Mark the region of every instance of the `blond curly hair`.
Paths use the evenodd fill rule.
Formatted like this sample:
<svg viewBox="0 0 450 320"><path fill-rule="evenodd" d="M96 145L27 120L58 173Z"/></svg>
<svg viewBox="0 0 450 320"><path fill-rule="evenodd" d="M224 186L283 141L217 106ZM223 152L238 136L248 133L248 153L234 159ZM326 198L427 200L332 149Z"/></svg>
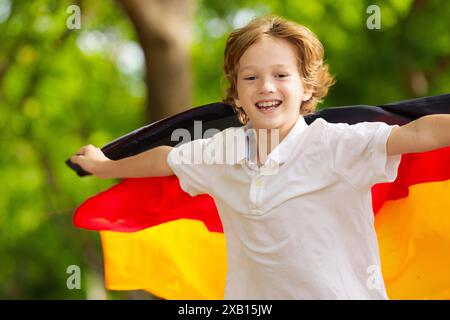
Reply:
<svg viewBox="0 0 450 320"><path fill-rule="evenodd" d="M329 87L333 85L335 81L329 72L328 65L324 63L324 50L322 45L315 34L305 27L296 23L277 16L270 15L256 18L251 21L245 26L234 31L228 37L224 53L224 75L229 85L226 89L225 96L223 102L231 105L237 114L241 124L245 124L250 120L241 106L236 106L234 101L237 96L237 76L239 60L247 49L264 35L269 35L273 37L284 39L295 45L298 50L298 62L299 73L306 91L310 91L312 95L310 99L302 103L299 110L300 114L305 115L314 112L318 103L327 95Z"/></svg>

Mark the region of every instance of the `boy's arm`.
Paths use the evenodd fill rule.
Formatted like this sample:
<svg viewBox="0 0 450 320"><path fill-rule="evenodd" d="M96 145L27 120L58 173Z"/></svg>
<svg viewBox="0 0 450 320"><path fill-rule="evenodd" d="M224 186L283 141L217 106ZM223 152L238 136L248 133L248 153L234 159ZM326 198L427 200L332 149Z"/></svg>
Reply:
<svg viewBox="0 0 450 320"><path fill-rule="evenodd" d="M98 177L103 179L116 178L128 178L151 177L169 176L174 174L167 162L168 153L174 148L169 146L160 146L130 157L125 158L118 160L111 160L106 157L100 149L90 145L81 148L76 155L71 157L71 161L81 166L85 171L89 172Z"/></svg>
<svg viewBox="0 0 450 320"><path fill-rule="evenodd" d="M388 139L387 146L387 155L389 156L407 153L414 153L423 152L450 146L450 115L444 114L432 115L424 116L403 126L393 128Z"/></svg>

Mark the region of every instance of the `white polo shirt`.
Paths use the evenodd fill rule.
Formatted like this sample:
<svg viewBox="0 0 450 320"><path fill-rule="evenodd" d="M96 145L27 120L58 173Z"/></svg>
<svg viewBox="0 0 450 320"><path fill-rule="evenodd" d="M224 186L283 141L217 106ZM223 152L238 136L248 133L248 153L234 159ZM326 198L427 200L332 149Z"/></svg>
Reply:
<svg viewBox="0 0 450 320"><path fill-rule="evenodd" d="M214 199L223 225L227 248L227 270L225 299L388 299L381 273L379 252L372 207L371 185L382 182L391 182L395 180L401 155L387 157L386 144L392 127L382 122L365 122L354 125L329 123L319 117L308 126L301 115L285 138L272 152L261 168L255 165L254 139L250 139L244 145L245 150L236 154L227 164L219 164L211 150L224 143L226 134L243 134L251 126L229 128L207 139L198 139L175 148L168 154L168 163L179 179L182 189L193 196L204 193L210 194ZM205 161L192 163L192 152L202 152Z"/></svg>

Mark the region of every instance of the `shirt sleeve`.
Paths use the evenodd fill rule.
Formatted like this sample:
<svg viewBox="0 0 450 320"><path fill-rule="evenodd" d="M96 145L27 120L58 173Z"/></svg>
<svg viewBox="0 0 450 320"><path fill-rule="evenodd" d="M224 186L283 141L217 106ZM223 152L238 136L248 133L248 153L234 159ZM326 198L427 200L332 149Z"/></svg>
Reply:
<svg viewBox="0 0 450 320"><path fill-rule="evenodd" d="M174 148L170 151L167 157L167 162L179 180L181 188L193 197L199 194L209 193L210 185L215 168L214 165L205 163L203 156L206 147L211 142L211 138L207 139L197 139Z"/></svg>
<svg viewBox="0 0 450 320"><path fill-rule="evenodd" d="M341 123L334 124L328 123L325 135L326 143L331 151L330 157L332 169L339 175L348 181L353 187L366 189L377 183L387 182L391 182L395 180L397 176L397 172L401 159L401 155L387 156L387 143L391 130L399 125L389 125L383 122L362 122L352 125Z"/></svg>

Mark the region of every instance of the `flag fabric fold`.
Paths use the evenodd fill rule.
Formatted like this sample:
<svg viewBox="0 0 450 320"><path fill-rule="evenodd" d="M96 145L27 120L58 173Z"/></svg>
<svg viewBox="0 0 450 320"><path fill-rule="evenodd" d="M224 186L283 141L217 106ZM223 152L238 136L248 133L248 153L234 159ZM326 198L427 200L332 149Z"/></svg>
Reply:
<svg viewBox="0 0 450 320"><path fill-rule="evenodd" d="M176 176L151 178L125 179L111 188L88 199L76 209L73 220L76 227L100 231L103 249L106 287L112 290L129 290L144 289L159 297L166 299L222 299L225 286L226 264L226 244L221 223L213 200L208 194L192 197L181 189ZM450 299L450 232L450 147L427 152L403 155L395 182L378 184L372 186L372 201L379 244L383 274L390 299ZM377 106L364 105L324 109L314 114L305 116L305 121L309 124L319 117L333 123L344 122L351 124L366 121L378 121L402 125L428 114L450 113L450 94L446 94ZM175 117L163 120L165 136L180 126L191 129L193 121L201 121L203 112L209 124L203 130L216 126L221 129L236 124L227 111L212 119L213 108L221 104L205 106L184 113L182 123ZM147 130L144 144L156 146L152 130ZM161 131L153 129L162 145L167 137L161 137Z"/></svg>

